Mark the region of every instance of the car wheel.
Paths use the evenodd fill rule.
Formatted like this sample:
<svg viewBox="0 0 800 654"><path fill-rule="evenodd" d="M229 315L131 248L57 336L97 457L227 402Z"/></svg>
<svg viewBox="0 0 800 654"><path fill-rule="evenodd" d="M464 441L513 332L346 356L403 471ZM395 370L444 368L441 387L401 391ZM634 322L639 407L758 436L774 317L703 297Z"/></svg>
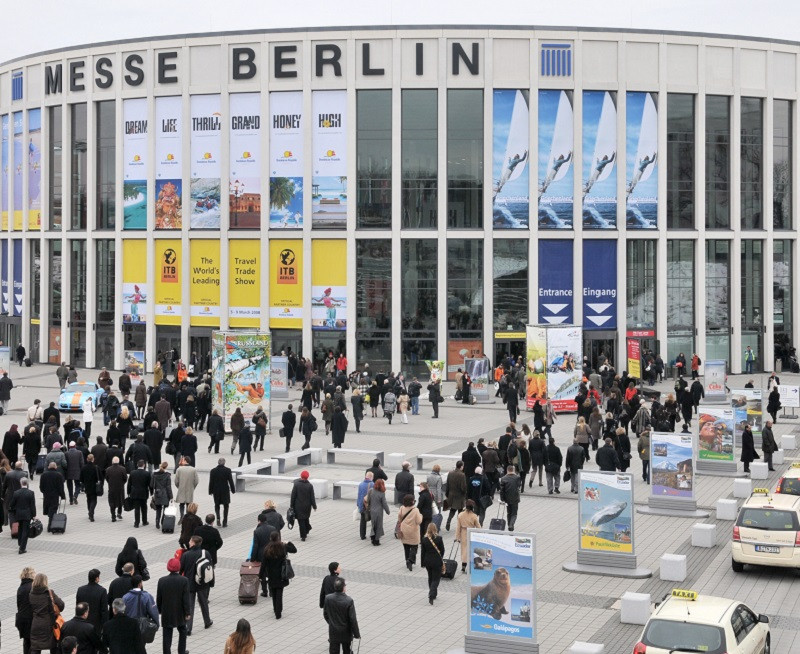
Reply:
<svg viewBox="0 0 800 654"><path fill-rule="evenodd" d="M766 640L765 646L763 652L763 654L770 654L771 650L771 639L769 634L768 633Z"/></svg>
<svg viewBox="0 0 800 654"><path fill-rule="evenodd" d="M739 573L743 572L744 568L744 564L740 562L738 562L732 559L731 562L731 566L733 571L737 573Z"/></svg>

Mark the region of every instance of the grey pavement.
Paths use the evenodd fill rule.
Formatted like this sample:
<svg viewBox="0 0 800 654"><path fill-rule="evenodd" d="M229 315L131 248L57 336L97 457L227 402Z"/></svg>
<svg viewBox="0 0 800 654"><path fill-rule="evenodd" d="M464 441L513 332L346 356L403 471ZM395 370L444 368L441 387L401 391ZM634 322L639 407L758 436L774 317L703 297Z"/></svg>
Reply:
<svg viewBox="0 0 800 654"><path fill-rule="evenodd" d="M285 592L283 619L275 620L270 601L260 597L256 606L240 606L237 597L239 563L247 557L257 514L268 497L274 499L283 514L288 506L288 494L266 492L267 484L256 483L234 496L228 528L221 530L224 541L211 598L212 629L195 631L188 646L192 654L219 653L240 616L250 620L260 651L327 652L327 631L318 602L320 584L330 561L339 561L356 605L363 638L362 652L455 652L463 647L466 619L467 576L459 572L453 581L443 580L435 607L428 605L426 575L417 565L412 573L406 570L401 546L392 536L397 507L385 521L386 534L379 548L359 539L352 492L341 501L321 500L312 520L313 529L306 543L300 543L296 530L282 533L300 549L292 558L297 576ZM704 549L691 547L691 527L697 520L636 514L635 537L639 565L654 570L652 579L638 580L572 574L561 569L564 562L574 560L577 547L577 501L571 493L549 496L542 486L524 490L516 531L537 533L538 623L541 652L567 652L573 640L605 643L607 652L631 652L642 627L619 624L619 600L626 591L648 592L655 601L676 586L742 600L771 617L774 653L800 652L800 577L793 571L748 568L744 574L733 574L729 561L731 522L717 521L714 512L705 522L718 524L716 548ZM99 499L95 523L89 523L82 497L78 506L67 506L68 527L65 535L45 534L29 543L28 554L20 556L6 529L0 537L0 572L7 581L0 590L0 619L5 625L0 652L19 652L21 647L14 627L16 579L22 567L28 564L47 574L52 588L66 601L65 617L73 616L75 588L85 583L88 569L98 567L104 586L112 581L115 558L128 536L136 536L147 560L153 579L144 586L152 592L177 546L177 535L163 535L153 527L132 529L132 514L112 525L104 497ZM470 439L500 437L509 419L503 403L463 407L449 398L440 408L440 420L431 420L430 404L421 403L421 416L411 416L408 425L368 417L362 424L362 433L348 432L345 446L405 453L411 460L418 453L460 454ZM24 413L36 396L46 404L58 398L54 366L38 365L31 368L11 368L14 385L9 413L0 417L0 435L13 423L25 424ZM359 481L370 461L362 456L343 457L336 465L319 464L309 467L312 477ZM698 505L712 509L718 498L732 496L732 479L706 476L697 478ZM208 474L218 456L206 453L207 435L201 431L198 464L200 483L195 495L202 515L214 509L207 492ZM683 553L688 557L688 580L675 584L658 579L659 557L665 553ZM574 415L559 415L553 433L563 450L571 441ZM636 504L647 504L648 487L641 481L639 458L634 454ZM263 458L284 450L275 428L268 436ZM800 421L779 421L775 430L777 438L800 427ZM321 429L312 438L312 447L331 447ZM288 401L273 400L273 417L277 422ZM230 456L230 437L221 446L233 468L239 458ZM783 470L800 455L795 449L778 469ZM97 371L81 371L80 380L96 380ZM729 387L743 387L744 378L730 377ZM797 375L781 375L783 383L800 383ZM102 433L102 420L97 414L92 433ZM148 651L161 651L160 633ZM448 551L455 532L443 532ZM424 478L435 461L431 460L417 477ZM451 468L451 461L442 460L443 474ZM767 483L773 488L779 473L773 473ZM290 400L297 404L300 391L292 391ZM287 475L297 475L300 467L287 470ZM522 420L532 421L532 414L523 412ZM658 386L670 391L671 381ZM397 470L388 469L390 481Z"/></svg>

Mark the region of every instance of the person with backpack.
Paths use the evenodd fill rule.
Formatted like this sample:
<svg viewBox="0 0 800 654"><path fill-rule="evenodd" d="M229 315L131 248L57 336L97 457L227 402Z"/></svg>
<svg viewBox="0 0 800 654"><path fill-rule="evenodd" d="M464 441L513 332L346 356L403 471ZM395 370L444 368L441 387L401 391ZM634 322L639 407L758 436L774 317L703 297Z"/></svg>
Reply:
<svg viewBox="0 0 800 654"><path fill-rule="evenodd" d="M262 578L266 578L272 600L274 612L276 619L281 619L283 607L283 592L294 575L287 555L297 553L297 548L290 542L281 542L279 531L272 531L269 542L261 554L261 563L260 574Z"/></svg>
<svg viewBox="0 0 800 654"><path fill-rule="evenodd" d="M263 406L259 405L256 410L252 418L252 422L254 426L254 432L253 451L259 450L264 451L264 443L267 430L268 419L264 411Z"/></svg>
<svg viewBox="0 0 800 654"><path fill-rule="evenodd" d="M182 555L180 561L180 573L189 579L190 607L189 618L187 622L187 636L191 636L194 619L194 610L196 601L199 602L205 629L209 628L214 624L210 616L208 599L210 590L214 585L214 569L208 552L202 548L202 536L191 536L189 543L190 547Z"/></svg>

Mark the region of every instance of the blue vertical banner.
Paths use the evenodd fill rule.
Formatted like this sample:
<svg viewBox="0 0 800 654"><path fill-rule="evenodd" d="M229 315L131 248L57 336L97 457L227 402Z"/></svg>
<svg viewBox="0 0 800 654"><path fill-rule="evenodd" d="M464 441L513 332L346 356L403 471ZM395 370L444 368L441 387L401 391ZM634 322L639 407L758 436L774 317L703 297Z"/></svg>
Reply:
<svg viewBox="0 0 800 654"><path fill-rule="evenodd" d="M22 316L23 297L22 276L22 239L13 239L13 316Z"/></svg>
<svg viewBox="0 0 800 654"><path fill-rule="evenodd" d="M613 240L585 240L583 244L583 330L601 330L616 329L617 325L617 242Z"/></svg>
<svg viewBox="0 0 800 654"><path fill-rule="evenodd" d="M539 324L572 324L573 320L573 242L569 240L540 240L538 268L539 277L538 304Z"/></svg>
<svg viewBox="0 0 800 654"><path fill-rule="evenodd" d="M0 265L2 269L0 272L0 283L2 295L2 301L0 304L0 313L7 315L9 314L10 297L9 292L8 257L8 240L4 239L0 243Z"/></svg>

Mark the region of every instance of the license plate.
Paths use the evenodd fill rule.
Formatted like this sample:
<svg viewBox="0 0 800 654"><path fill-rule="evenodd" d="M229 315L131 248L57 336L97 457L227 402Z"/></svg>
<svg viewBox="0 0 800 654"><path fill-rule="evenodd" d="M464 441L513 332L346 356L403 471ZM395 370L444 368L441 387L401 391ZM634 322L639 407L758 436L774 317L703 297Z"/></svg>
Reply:
<svg viewBox="0 0 800 654"><path fill-rule="evenodd" d="M755 551L758 552L767 553L780 554L780 548L775 546L755 545Z"/></svg>

